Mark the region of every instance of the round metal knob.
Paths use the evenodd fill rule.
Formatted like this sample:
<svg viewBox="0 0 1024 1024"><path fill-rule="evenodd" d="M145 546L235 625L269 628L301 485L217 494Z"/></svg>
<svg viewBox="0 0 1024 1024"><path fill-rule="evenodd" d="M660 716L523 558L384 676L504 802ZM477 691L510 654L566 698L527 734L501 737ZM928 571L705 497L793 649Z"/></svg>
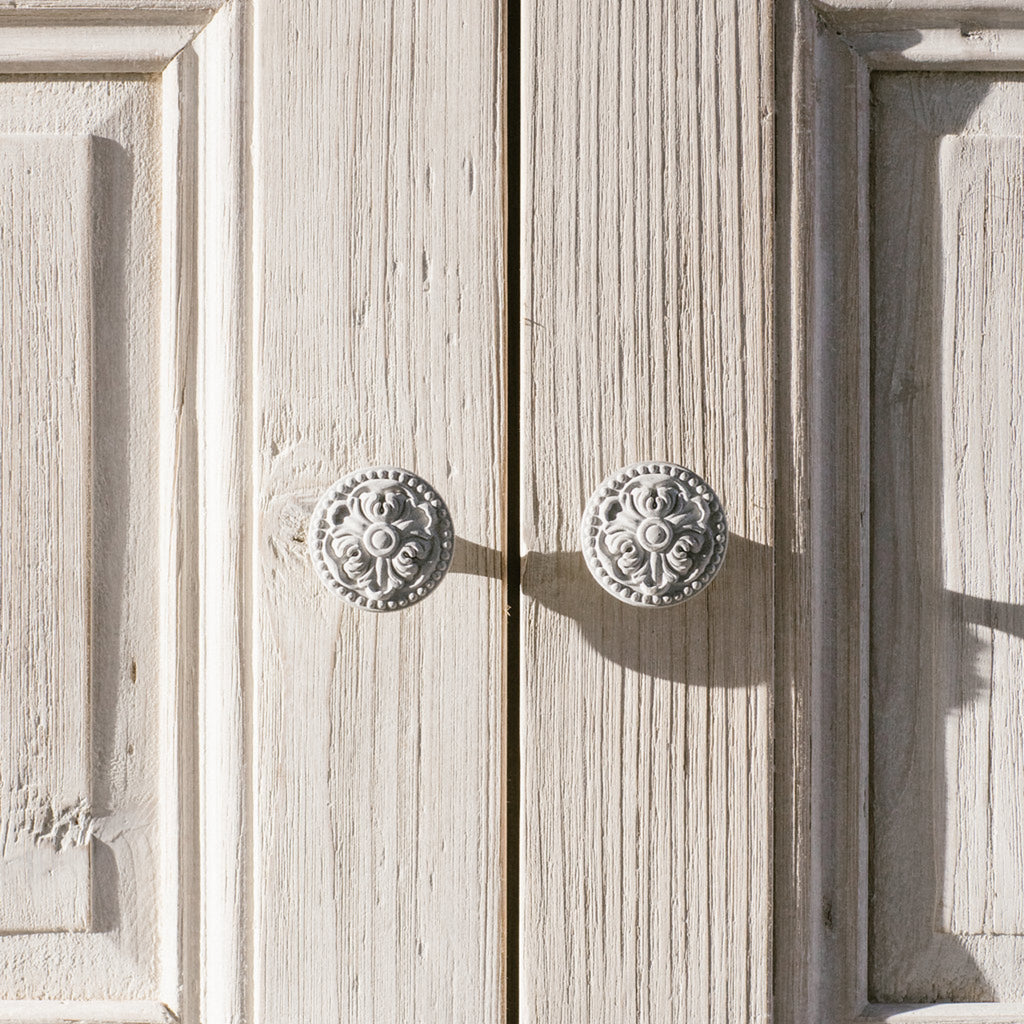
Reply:
<svg viewBox="0 0 1024 1024"><path fill-rule="evenodd" d="M429 483L409 471L387 467L373 467L348 474L322 495L311 518L309 544L314 565L324 583L346 601L370 611L395 611L418 602L434 590L450 567L454 543L452 521L445 503Z"/></svg>
<svg viewBox="0 0 1024 1024"><path fill-rule="evenodd" d="M586 564L602 587L625 603L654 607L673 605L693 596L709 584L723 563L728 537L726 519L718 497L705 481L690 470L670 463L644 463L624 467L606 479L589 499L581 525L581 535Z"/></svg>

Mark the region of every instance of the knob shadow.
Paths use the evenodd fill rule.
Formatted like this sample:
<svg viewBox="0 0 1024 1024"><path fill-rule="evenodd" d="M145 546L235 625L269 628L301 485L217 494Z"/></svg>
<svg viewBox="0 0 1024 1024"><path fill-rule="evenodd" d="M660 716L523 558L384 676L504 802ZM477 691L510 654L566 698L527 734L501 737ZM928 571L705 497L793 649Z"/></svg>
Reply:
<svg viewBox="0 0 1024 1024"><path fill-rule="evenodd" d="M495 579L503 578L504 559L501 551L470 541L456 535L451 565L449 571L454 574L466 574Z"/></svg>
<svg viewBox="0 0 1024 1024"><path fill-rule="evenodd" d="M722 569L706 590L685 602L665 608L632 607L604 591L589 573L581 552L530 552L525 556L522 569L522 592L550 611L575 623L589 646L603 658L631 671L678 683L687 682L712 687L768 685L771 679L754 679L741 670L734 654L738 637L748 637L752 643L771 634L772 592L772 548L732 535Z"/></svg>

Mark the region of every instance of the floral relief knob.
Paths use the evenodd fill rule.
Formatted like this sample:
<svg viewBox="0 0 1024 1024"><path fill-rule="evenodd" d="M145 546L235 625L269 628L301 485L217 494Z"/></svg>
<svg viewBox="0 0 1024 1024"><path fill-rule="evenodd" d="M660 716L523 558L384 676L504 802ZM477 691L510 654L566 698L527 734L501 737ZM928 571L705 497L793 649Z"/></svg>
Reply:
<svg viewBox="0 0 1024 1024"><path fill-rule="evenodd" d="M312 515L308 541L314 566L324 583L347 602L371 611L397 610L418 602L434 590L450 567L454 543L454 535L450 514L443 500L429 483L410 471L387 467L373 467L350 473L330 487L321 497Z"/></svg>
<svg viewBox="0 0 1024 1024"><path fill-rule="evenodd" d="M586 565L600 585L620 600L630 604L653 607L669 606L690 598L706 587L722 566L728 539L726 519L719 499L706 482L690 470L670 463L646 462L624 467L605 480L589 500L580 527Z"/></svg>

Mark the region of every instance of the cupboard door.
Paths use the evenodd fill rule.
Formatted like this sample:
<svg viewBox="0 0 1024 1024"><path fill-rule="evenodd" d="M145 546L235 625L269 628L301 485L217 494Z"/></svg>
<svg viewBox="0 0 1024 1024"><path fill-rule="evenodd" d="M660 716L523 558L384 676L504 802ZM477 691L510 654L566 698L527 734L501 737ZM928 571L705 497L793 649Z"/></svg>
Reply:
<svg viewBox="0 0 1024 1024"><path fill-rule="evenodd" d="M201 736L195 722L205 700L220 700L235 682L202 674L202 637L210 607L201 599L198 500L205 491L196 424L206 407L198 396L199 354L205 347L205 322L197 315L202 295L212 315L237 286L218 270L232 258L209 208L227 209L219 182L197 199L199 142L225 183L234 164L219 141L228 118L218 118L215 132L198 107L200 83L211 64L227 68L223 21L202 61L195 40L214 13L210 7L184 3L128 15L125 5L59 6L31 2L0 12L0 623L0 1019L15 1021L162 1021L198 1019L242 970L238 960L210 975L199 956L218 911L203 904L204 884L216 876L218 843L240 847L228 813L207 814L194 766L205 742L229 754L230 743L214 724ZM200 272L200 247L216 243L223 260ZM209 457L216 460L220 439L210 436Z"/></svg>
<svg viewBox="0 0 1024 1024"><path fill-rule="evenodd" d="M522 26L520 289L521 386L520 435L522 542L521 682L520 1005L523 1020L555 1023L755 1020L767 1015L769 991L770 692L772 681L772 325L771 321L772 85L770 6L696 1L679 3L531 3L524 6ZM704 477L721 497L732 533L724 567L710 588L683 604L655 610L626 606L602 590L585 568L578 527L586 500L604 478L624 464L653 459L683 463Z"/></svg>
<svg viewBox="0 0 1024 1024"><path fill-rule="evenodd" d="M778 615L791 642L801 620L813 640L790 664L792 713L779 718L780 777L789 796L779 804L779 833L793 836L778 860L778 1019L980 1021L1021 1019L1024 843L1021 821L1024 733L1018 683L1022 654L1019 505L1022 497L1018 423L1024 409L1021 322L1024 57L1014 12L991 9L976 20L938 7L897 4L883 14L868 4L844 4L819 19L805 8L795 21L792 211L803 253L814 255L815 279L793 277L793 426L803 462L782 472L807 546L786 556Z"/></svg>
<svg viewBox="0 0 1024 1024"><path fill-rule="evenodd" d="M42 1021L503 1021L511 1004L525 1021L763 1020L769 1012L770 690L772 679L772 6L715 2L525 4L509 51L503 4L385 5L106 0L28 0L0 13L0 103L4 306L1 602L15 642L5 646L4 854L0 859L0 1019ZM686 604L653 611L621 606L587 575L576 531L587 496L618 465L651 458L689 464L722 496L733 540L716 584ZM312 571L305 532L316 500L339 476L369 465L403 465L430 480L448 501L458 535L455 566L434 595L399 614L374 615L337 601ZM506 873L507 764L520 765L517 874ZM520 522L522 559L510 647L505 576L508 522ZM516 276L515 358L505 347L507 271ZM505 125L506 68L513 67L523 105ZM506 271L505 231L517 232L520 264ZM506 132L515 132L521 166L507 169ZM506 993L506 953L513 942L516 992ZM514 188L518 223L506 225L505 196ZM505 677L517 667L512 723ZM508 391L522 398L509 434Z"/></svg>
<svg viewBox="0 0 1024 1024"><path fill-rule="evenodd" d="M29 0L0 12L0 601L4 628L0 794L0 1016L3 1021L499 1021L504 1005L505 592L503 575L505 459L503 10L495 3L422 8L120 0ZM346 471L377 463L415 468L443 492L459 533L455 566L430 600L398 615L370 615L337 601L317 580L307 554L306 525L318 495Z"/></svg>
<svg viewBox="0 0 1024 1024"><path fill-rule="evenodd" d="M495 1L457 0L444 5L267 3L256 6L255 45L254 383L253 715L255 1014L261 1020L498 1022L504 1007L505 597L503 579L505 457L503 8ZM307 552L306 524L320 493L349 471L375 465L407 467L432 482L448 504L456 532L456 563L435 592L411 609L377 615L341 602L318 581Z"/></svg>

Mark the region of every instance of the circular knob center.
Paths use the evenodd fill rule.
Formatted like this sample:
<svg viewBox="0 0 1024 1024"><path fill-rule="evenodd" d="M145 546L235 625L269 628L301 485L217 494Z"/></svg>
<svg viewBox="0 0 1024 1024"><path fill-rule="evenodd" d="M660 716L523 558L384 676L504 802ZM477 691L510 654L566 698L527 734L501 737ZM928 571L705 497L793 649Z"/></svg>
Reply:
<svg viewBox="0 0 1024 1024"><path fill-rule="evenodd" d="M399 545L399 536L393 528L383 523L374 523L368 527L363 536L363 542L368 553L378 557L385 557L393 553Z"/></svg>
<svg viewBox="0 0 1024 1024"><path fill-rule="evenodd" d="M651 552L661 552L667 550L671 545L673 536L671 528L663 521L655 518L647 518L641 522L637 528L637 539L641 546Z"/></svg>

